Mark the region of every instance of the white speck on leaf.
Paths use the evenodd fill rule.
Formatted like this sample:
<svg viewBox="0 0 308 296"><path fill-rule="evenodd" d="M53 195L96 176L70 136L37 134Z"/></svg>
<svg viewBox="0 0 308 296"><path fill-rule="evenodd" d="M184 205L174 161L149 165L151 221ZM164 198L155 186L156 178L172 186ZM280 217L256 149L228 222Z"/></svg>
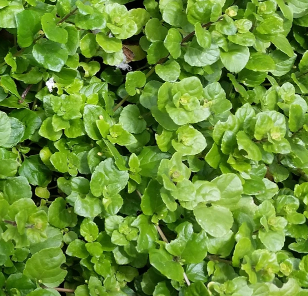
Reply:
<svg viewBox="0 0 308 296"><path fill-rule="evenodd" d="M56 84L53 78L50 78L50 79L46 81L46 85L50 93L52 92L53 88L57 87L56 86Z"/></svg>

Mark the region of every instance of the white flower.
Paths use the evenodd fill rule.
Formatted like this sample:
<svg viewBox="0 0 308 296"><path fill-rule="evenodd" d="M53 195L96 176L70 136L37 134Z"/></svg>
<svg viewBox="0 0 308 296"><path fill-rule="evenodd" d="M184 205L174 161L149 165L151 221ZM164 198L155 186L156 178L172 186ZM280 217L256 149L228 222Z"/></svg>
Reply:
<svg viewBox="0 0 308 296"><path fill-rule="evenodd" d="M116 65L116 68L118 68L125 71L132 71L132 67L128 64L124 62L119 63L121 64Z"/></svg>
<svg viewBox="0 0 308 296"><path fill-rule="evenodd" d="M96 29L92 30L93 35L94 34L97 34L101 32L101 30L99 29Z"/></svg>
<svg viewBox="0 0 308 296"><path fill-rule="evenodd" d="M121 63L117 65L115 65L115 67L125 71L132 71L132 67L127 63L127 60L125 55L123 52L123 59Z"/></svg>
<svg viewBox="0 0 308 296"><path fill-rule="evenodd" d="M46 85L50 93L52 92L53 88L57 87L56 86L55 82L53 78L50 78L47 82L46 80Z"/></svg>

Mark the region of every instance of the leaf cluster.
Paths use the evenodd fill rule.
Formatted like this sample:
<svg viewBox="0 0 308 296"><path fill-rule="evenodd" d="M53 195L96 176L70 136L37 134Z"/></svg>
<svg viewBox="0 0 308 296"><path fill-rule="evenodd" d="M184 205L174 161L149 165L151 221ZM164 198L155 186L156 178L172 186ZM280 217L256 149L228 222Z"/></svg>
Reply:
<svg viewBox="0 0 308 296"><path fill-rule="evenodd" d="M134 295L175 296L214 295L258 296L308 295L308 210L308 44L307 40L308 0L184 0L146 0L142 2L126 0L86 1L0 0L0 296L59 296L61 292L83 296L115 296Z"/></svg>

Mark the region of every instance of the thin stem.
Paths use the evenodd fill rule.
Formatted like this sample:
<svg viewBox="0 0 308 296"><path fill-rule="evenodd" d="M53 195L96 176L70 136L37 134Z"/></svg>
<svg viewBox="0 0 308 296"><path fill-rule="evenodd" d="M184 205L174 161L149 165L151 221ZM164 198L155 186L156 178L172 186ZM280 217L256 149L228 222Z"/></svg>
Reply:
<svg viewBox="0 0 308 296"><path fill-rule="evenodd" d="M15 221L7 220L2 220L4 223L9 224L15 227L17 226L17 223ZM25 228L29 228L29 229L34 227L34 225L26 225Z"/></svg>
<svg viewBox="0 0 308 296"><path fill-rule="evenodd" d="M142 199L142 195L139 190L136 190L137 193L140 198Z"/></svg>
<svg viewBox="0 0 308 296"><path fill-rule="evenodd" d="M169 243L169 242L165 235L158 224L157 226L156 224L156 228L162 239L165 243ZM188 286L190 286L190 282L185 272L184 271L183 276L185 281Z"/></svg>
<svg viewBox="0 0 308 296"><path fill-rule="evenodd" d="M189 285L190 287L190 282L185 272L184 272L183 276L184 274L184 279L188 287Z"/></svg>
<svg viewBox="0 0 308 296"><path fill-rule="evenodd" d="M122 106L125 101L131 96L128 95L124 97L113 109L114 113L120 106Z"/></svg>
<svg viewBox="0 0 308 296"><path fill-rule="evenodd" d="M193 31L187 35L182 39L181 44L182 45L189 40L195 35L195 31ZM203 25L202 26L203 28L207 28L213 24L215 22L209 22ZM217 20L216 22L220 21L223 17L224 16L220 16Z"/></svg>
<svg viewBox="0 0 308 296"><path fill-rule="evenodd" d="M229 265L233 263L229 260L223 259L215 255L208 255L207 258L208 260L213 261L218 261L224 263L229 264Z"/></svg>
<svg viewBox="0 0 308 296"><path fill-rule="evenodd" d="M169 243L169 242L167 238L163 232L158 224L157 223L156 228L160 236L165 243ZM190 282L185 272L184 271L183 276L185 281L188 286L190 286ZM142 194L137 190L136 191L140 198L142 198Z"/></svg>
<svg viewBox="0 0 308 296"><path fill-rule="evenodd" d="M53 289L59 292L68 293L74 293L75 291L74 289L70 289L57 287L53 288L49 288L45 286L42 286L43 289Z"/></svg>
<svg viewBox="0 0 308 296"><path fill-rule="evenodd" d="M157 230L161 237L164 242L169 243L168 239L166 237L161 229L159 225L156 225Z"/></svg>
<svg viewBox="0 0 308 296"><path fill-rule="evenodd" d="M71 16L79 9L77 7L74 9L60 20L57 24L61 24L62 23Z"/></svg>
<svg viewBox="0 0 308 296"><path fill-rule="evenodd" d="M72 289L60 288L54 288L55 290L59 292L69 293L73 293L76 291Z"/></svg>
<svg viewBox="0 0 308 296"><path fill-rule="evenodd" d="M13 226L17 226L17 223L14 221L7 220L3 220L4 223L9 224Z"/></svg>
<svg viewBox="0 0 308 296"><path fill-rule="evenodd" d="M21 96L21 99L19 100L19 104L22 104L25 100L26 97L32 86L31 84L29 85L28 85L26 89L24 91Z"/></svg>

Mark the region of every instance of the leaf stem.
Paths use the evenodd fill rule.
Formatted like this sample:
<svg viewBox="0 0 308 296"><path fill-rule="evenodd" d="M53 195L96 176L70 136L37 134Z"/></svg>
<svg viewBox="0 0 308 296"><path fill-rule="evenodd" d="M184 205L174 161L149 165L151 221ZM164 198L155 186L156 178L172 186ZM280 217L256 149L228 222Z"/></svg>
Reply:
<svg viewBox="0 0 308 296"><path fill-rule="evenodd" d="M161 237L164 242L169 243L168 239L166 237L161 229L159 225L156 225L157 230Z"/></svg>
<svg viewBox="0 0 308 296"><path fill-rule="evenodd" d="M59 292L68 293L73 293L76 291L73 289L61 288L59 287L51 288L44 286L41 287L44 289L53 289Z"/></svg>
<svg viewBox="0 0 308 296"><path fill-rule="evenodd" d="M157 223L156 228L160 236L165 243L169 243L168 239L167 238L163 232L158 224ZM183 276L185 281L188 286L190 286L190 282L185 272L184 271ZM136 191L140 198L142 198L142 193L141 195L140 191L136 190Z"/></svg>
<svg viewBox="0 0 308 296"><path fill-rule="evenodd" d="M17 226L17 223L14 221L7 220L3 220L4 223L9 224L13 226Z"/></svg>
<svg viewBox="0 0 308 296"><path fill-rule="evenodd" d="M167 238L163 232L158 224L157 223L156 228L157 230L162 239L165 243L169 243L168 239ZM183 276L185 281L188 286L190 286L190 282L185 272L184 271Z"/></svg>
<svg viewBox="0 0 308 296"><path fill-rule="evenodd" d="M7 220L3 219L5 220L2 220L4 223L9 224L15 227L17 226L17 223L15 221ZM24 227L30 229L34 227L34 225L30 224L31 225L27 225Z"/></svg>
<svg viewBox="0 0 308 296"><path fill-rule="evenodd" d="M56 291L66 293L73 293L76 291L72 289L60 288L54 288Z"/></svg>
<svg viewBox="0 0 308 296"><path fill-rule="evenodd" d="M77 7L74 9L62 18L57 24L61 24L62 23L71 16L79 9Z"/></svg>
<svg viewBox="0 0 308 296"><path fill-rule="evenodd" d="M217 261L231 265L232 265L232 262L229 260L224 259L219 257L220 256L214 255L208 255L207 258L208 260L213 261Z"/></svg>
<svg viewBox="0 0 308 296"><path fill-rule="evenodd" d="M32 86L31 84L29 85L28 85L26 89L24 91L21 96L21 99L19 100L19 104L22 104L25 100L26 97Z"/></svg>

